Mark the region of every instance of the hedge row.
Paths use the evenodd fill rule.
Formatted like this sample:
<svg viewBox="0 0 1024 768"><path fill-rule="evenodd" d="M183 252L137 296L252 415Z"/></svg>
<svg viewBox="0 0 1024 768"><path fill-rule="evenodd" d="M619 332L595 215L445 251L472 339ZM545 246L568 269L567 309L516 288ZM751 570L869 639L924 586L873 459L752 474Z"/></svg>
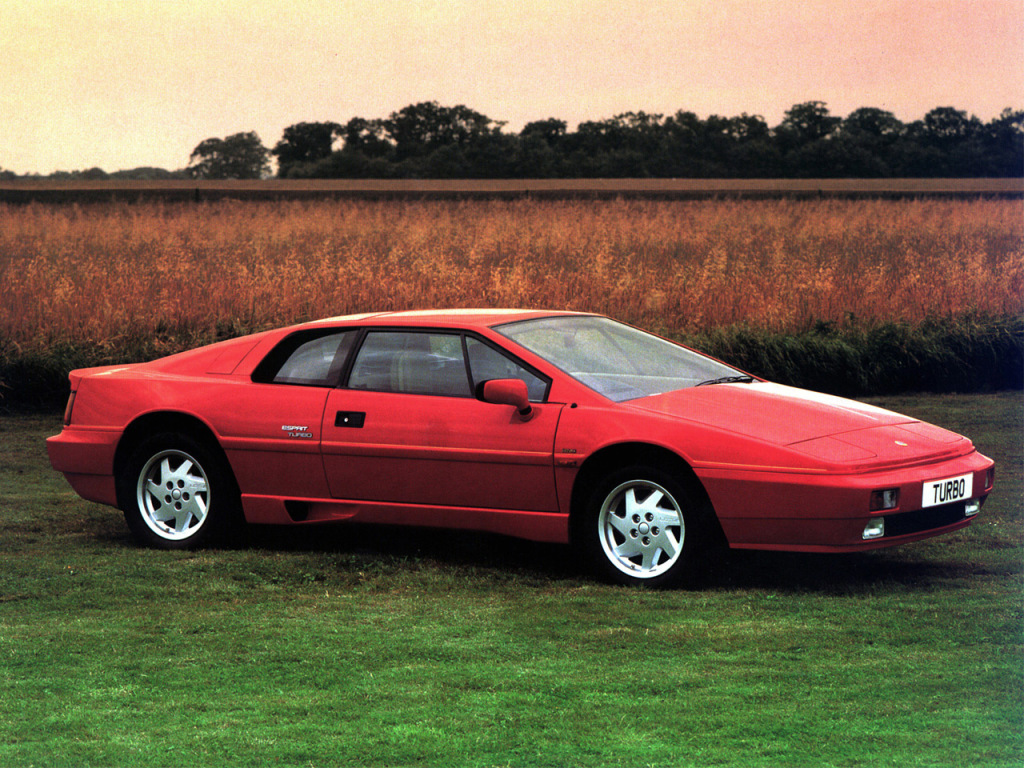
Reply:
<svg viewBox="0 0 1024 768"><path fill-rule="evenodd" d="M1024 388L1024 318L963 318L956 320L929 321L918 325L891 323L862 327L839 328L824 322L801 334L775 333L743 327L732 327L682 339L682 341L754 374L773 381L844 396L856 396L919 392L974 392Z"/></svg>
<svg viewBox="0 0 1024 768"><path fill-rule="evenodd" d="M844 327L822 322L804 333L778 333L742 326L733 326L698 335L678 336L679 340L747 371L773 381L844 396L856 396L910 392L967 392L1024 389L1024 318L966 318L932 321L916 325L895 323ZM0 411L59 411L68 397L68 372L75 368L143 360L216 340L191 334L169 335L123 351L114 347L92 348L58 345L44 352L23 352L0 339Z"/></svg>

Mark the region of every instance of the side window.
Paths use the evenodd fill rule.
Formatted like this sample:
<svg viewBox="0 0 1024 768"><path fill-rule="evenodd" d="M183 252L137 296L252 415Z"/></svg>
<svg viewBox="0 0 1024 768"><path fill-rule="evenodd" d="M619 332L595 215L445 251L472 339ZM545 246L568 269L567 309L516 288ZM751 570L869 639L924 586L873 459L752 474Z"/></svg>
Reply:
<svg viewBox="0 0 1024 768"><path fill-rule="evenodd" d="M527 384L529 399L534 402L543 402L547 394L548 382L494 348L472 337L467 337L466 345L474 388L484 381L495 379L521 379Z"/></svg>
<svg viewBox="0 0 1024 768"><path fill-rule="evenodd" d="M471 392L459 334L451 334L403 331L370 331L367 335L356 356L348 382L348 388L412 394L470 397Z"/></svg>
<svg viewBox="0 0 1024 768"><path fill-rule="evenodd" d="M313 386L335 386L350 349L358 334L355 330L339 332L319 331L297 333L287 338L264 359L254 372L252 378L257 382Z"/></svg>

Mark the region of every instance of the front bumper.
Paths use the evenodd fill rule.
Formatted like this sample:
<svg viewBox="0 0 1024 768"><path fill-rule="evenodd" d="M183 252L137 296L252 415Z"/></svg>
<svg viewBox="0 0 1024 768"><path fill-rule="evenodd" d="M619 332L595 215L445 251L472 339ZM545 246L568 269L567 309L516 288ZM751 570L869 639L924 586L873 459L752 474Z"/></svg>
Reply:
<svg viewBox="0 0 1024 768"><path fill-rule="evenodd" d="M721 469L696 470L712 503L731 548L818 552L851 552L898 545L957 530L970 524L974 517L965 515L965 502L921 509L921 501L924 484L941 478L972 473L974 493L971 500L984 501L992 487L991 476L992 460L979 453L973 453L939 462L894 469L851 474L790 472L765 470ZM900 504L892 509L870 512L871 491L898 487ZM885 518L885 536L864 540L865 525L880 517Z"/></svg>

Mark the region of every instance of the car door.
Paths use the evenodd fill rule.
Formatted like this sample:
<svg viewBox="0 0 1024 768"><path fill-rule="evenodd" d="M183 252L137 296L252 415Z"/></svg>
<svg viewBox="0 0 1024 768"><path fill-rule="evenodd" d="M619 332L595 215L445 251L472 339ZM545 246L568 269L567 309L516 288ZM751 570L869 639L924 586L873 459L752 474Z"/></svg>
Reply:
<svg viewBox="0 0 1024 768"><path fill-rule="evenodd" d="M543 400L549 381L478 338L450 332L381 329L368 331L351 367L346 386L329 393L322 428L322 453L331 494L335 498L445 507L557 512L552 445L562 404L536 402L531 419L523 419L513 406L484 403L473 396L474 386L485 378L502 378L519 373L528 383L532 398ZM476 361L477 375L472 373L466 359Z"/></svg>

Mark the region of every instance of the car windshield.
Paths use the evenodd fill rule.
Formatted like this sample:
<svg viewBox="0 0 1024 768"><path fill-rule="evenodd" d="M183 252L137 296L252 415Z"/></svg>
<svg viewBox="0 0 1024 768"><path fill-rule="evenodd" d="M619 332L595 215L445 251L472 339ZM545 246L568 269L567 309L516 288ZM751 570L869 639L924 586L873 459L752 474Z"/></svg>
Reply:
<svg viewBox="0 0 1024 768"><path fill-rule="evenodd" d="M729 380L750 381L742 372L693 351L611 319L597 316L560 316L508 323L495 328L501 334L548 361L578 381L610 399L619 402L714 382Z"/></svg>

